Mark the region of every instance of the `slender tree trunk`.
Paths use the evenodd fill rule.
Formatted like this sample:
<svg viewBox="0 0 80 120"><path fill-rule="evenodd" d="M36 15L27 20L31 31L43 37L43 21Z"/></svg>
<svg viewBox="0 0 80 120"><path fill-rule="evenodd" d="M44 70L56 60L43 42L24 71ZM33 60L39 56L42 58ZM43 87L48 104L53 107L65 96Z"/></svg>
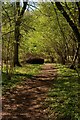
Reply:
<svg viewBox="0 0 80 120"><path fill-rule="evenodd" d="M79 47L78 49L77 47L76 53L75 53L73 61L71 66L69 67L72 69L76 68L75 67L75 63L78 56Z"/></svg>
<svg viewBox="0 0 80 120"><path fill-rule="evenodd" d="M80 43L78 43L78 49L79 47L78 54L78 66L80 69Z"/></svg>
<svg viewBox="0 0 80 120"><path fill-rule="evenodd" d="M76 55L78 55L78 63L80 64L80 33L78 28L71 19L69 15L67 13L64 8L61 4L60 2L55 2L56 5L59 11L61 11L62 14L65 18L69 24L73 31L76 37L78 44L78 49L79 49L77 54ZM78 8L79 14L79 20L80 18L80 7ZM80 20L78 21L80 22ZM52 4L53 4L53 3L52 2ZM79 24L80 24L80 23L79 23ZM77 57L77 56L76 56L76 57Z"/></svg>
<svg viewBox="0 0 80 120"><path fill-rule="evenodd" d="M21 66L19 62L19 48L20 36L20 27L19 29L20 23L17 21L16 20L15 27L15 37L14 50L14 66Z"/></svg>
<svg viewBox="0 0 80 120"><path fill-rule="evenodd" d="M26 9L27 3L28 2L23 2L23 6L21 12L20 11L20 2L16 2L16 9L15 13L16 11L15 20L15 34L14 32L15 36L14 51L14 67L17 66L21 66L19 62L19 51L20 37L20 30L21 20L23 16Z"/></svg>
<svg viewBox="0 0 80 120"><path fill-rule="evenodd" d="M55 2L56 5L59 10L59 12L60 10L62 14L65 18L69 24L73 31L76 37L78 42L80 42L80 35L79 31L77 27L70 18L66 11L65 11L63 7L60 3L61 2Z"/></svg>
<svg viewBox="0 0 80 120"><path fill-rule="evenodd" d="M80 2L76 2L76 4L78 8L78 24L80 28ZM80 43L79 41L78 46L79 50L78 51L78 67L80 67Z"/></svg>

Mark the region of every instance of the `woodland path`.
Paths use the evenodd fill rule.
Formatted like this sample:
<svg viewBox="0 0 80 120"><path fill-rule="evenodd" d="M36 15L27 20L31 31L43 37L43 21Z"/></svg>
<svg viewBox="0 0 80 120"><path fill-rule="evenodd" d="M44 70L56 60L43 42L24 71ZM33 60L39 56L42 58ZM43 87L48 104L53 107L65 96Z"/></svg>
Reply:
<svg viewBox="0 0 80 120"><path fill-rule="evenodd" d="M52 84L56 75L56 68L51 64L43 64L42 66L41 73L38 75L34 76L30 79L26 78L26 80L24 80L24 81L21 85L17 85L17 87L10 90L5 93L7 94L3 96L3 101L2 99L3 107L3 115L2 120L49 120L48 117L48 111L46 107L44 106L44 102L47 96L48 91Z"/></svg>

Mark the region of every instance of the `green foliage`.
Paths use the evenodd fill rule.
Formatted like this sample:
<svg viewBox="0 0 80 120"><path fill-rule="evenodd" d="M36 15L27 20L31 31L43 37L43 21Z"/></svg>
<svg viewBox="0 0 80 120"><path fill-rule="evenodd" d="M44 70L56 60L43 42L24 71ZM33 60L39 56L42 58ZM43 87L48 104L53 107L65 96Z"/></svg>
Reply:
<svg viewBox="0 0 80 120"><path fill-rule="evenodd" d="M52 5L52 4L48 2L43 4L44 3L39 4L39 7L38 11L36 8L32 13L32 10L30 14L31 16L28 18L26 16L26 20L27 19L30 19L29 21L27 20L26 25L25 25L27 28L28 29L27 25L29 24L31 27L32 28L34 28L34 31L33 29L29 29L29 31L27 32L23 32L25 33L23 38L22 39L21 45L23 52L22 56L26 56L26 53L39 54L40 56L40 54L45 56L45 58L50 58L50 59L54 58L56 62L57 61L60 62L64 64L66 62L72 62L76 49L77 45L78 44L74 41L73 40L75 39L72 31L69 25L65 19L62 15L58 10L55 5L56 4ZM30 23L29 22L30 21Z"/></svg>
<svg viewBox="0 0 80 120"><path fill-rule="evenodd" d="M24 81L28 79L26 78L30 78L35 75L38 74L41 67L40 65L35 65L37 64L33 65L27 65L29 64L26 65L22 67L16 67L13 74L12 73L12 78L11 79L7 79L7 76L5 72L3 73L2 74L2 79L3 91L6 91L6 89L10 89L12 87L16 87L17 84L20 84Z"/></svg>
<svg viewBox="0 0 80 120"><path fill-rule="evenodd" d="M45 56L45 58L54 59L54 61L57 61L62 63L65 64L65 62L72 62L77 47L77 43L75 38L73 32L68 23L57 8L56 5L49 2L45 2L47 3L41 3L37 6L35 6L39 8L37 10L35 7L34 11L26 11L24 14L23 18L21 18L20 30L20 34L19 51L19 58L21 61L24 60L23 55L26 59L26 54L29 53L36 55ZM3 47L5 50L5 51L3 50L3 59L7 59L5 57L5 52L7 57L7 52L11 58L12 57L13 57L10 52L12 49L12 54L14 54L14 49L15 48L11 49L14 44L15 39L14 36L15 24L15 20L17 16L15 16L16 12L15 11L16 9L14 3L13 4L7 3L8 4L3 4L3 23L4 23L2 28L3 32L4 33L7 35L3 36ZM71 18L74 19L74 17L78 19L77 14L77 8L75 3L74 5L71 3L64 3L61 5L63 5L69 15L72 15ZM10 40L8 40L9 35L6 34L7 32L11 31L10 36ZM76 6L76 11L74 11L74 9ZM8 47L8 51L7 49ZM77 22L76 23L77 25Z"/></svg>
<svg viewBox="0 0 80 120"><path fill-rule="evenodd" d="M79 120L80 118L80 108L79 110L80 102L79 96L80 94L80 84L79 80L80 78L78 78L78 75L75 70L72 70L64 66L58 64L55 66L59 69L57 69L58 73L58 75L56 79L55 78L53 82L53 86L50 90L48 94L48 98L46 100L46 105L49 106L50 111L51 113L49 114L51 114L55 113L56 117L56 120L63 120L61 119L68 120L66 119L71 120Z"/></svg>

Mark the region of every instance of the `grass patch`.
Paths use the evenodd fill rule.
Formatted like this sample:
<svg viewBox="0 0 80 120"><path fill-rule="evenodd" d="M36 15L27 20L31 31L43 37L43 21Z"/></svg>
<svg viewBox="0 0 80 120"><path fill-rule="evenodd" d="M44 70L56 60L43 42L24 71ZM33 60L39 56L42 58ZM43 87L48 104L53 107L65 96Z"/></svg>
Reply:
<svg viewBox="0 0 80 120"><path fill-rule="evenodd" d="M56 67L57 67L58 75L56 79L54 81L53 86L50 90L48 94L48 98L46 100L46 104L49 108L50 112L50 116L49 117L52 117L53 112L54 113L56 117L56 120L80 120L80 83L79 81L80 79L76 71L74 70L72 70L68 68L65 66L57 64ZM49 119L53 120L51 118Z"/></svg>
<svg viewBox="0 0 80 120"><path fill-rule="evenodd" d="M3 73L2 74L2 83L4 93L6 90L12 88L10 87L14 87L18 84L20 84L20 83L28 78L32 78L32 76L39 74L40 68L41 70L41 65L35 64L36 65L31 64L27 64L22 67L15 67L14 72L12 75L11 79L7 79L7 76L5 72Z"/></svg>

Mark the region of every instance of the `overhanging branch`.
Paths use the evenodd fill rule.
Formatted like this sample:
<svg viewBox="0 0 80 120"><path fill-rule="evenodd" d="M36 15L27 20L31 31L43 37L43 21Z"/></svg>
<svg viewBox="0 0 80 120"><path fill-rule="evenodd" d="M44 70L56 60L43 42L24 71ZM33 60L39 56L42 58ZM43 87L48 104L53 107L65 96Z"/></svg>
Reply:
<svg viewBox="0 0 80 120"><path fill-rule="evenodd" d="M70 18L66 11L64 9L60 2L55 2L56 5L59 11L61 11L62 14L65 18L69 24L73 31L76 37L78 42L80 43L80 35L79 31L77 27ZM54 3L52 2L51 2L52 4Z"/></svg>

